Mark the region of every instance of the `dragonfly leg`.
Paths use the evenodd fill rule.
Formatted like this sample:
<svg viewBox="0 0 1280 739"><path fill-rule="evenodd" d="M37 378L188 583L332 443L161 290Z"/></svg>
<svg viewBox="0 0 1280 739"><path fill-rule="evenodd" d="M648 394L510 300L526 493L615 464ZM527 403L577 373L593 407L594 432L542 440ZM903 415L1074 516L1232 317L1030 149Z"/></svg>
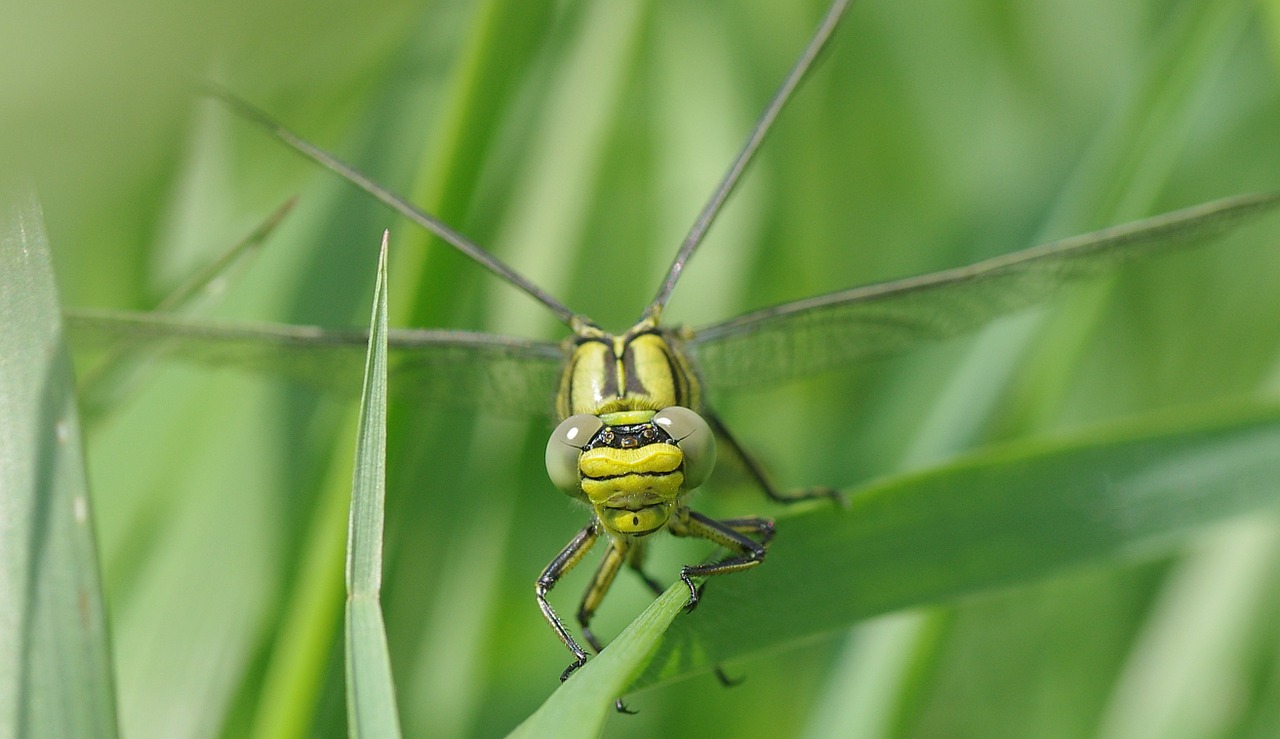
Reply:
<svg viewBox="0 0 1280 739"><path fill-rule="evenodd" d="M644 572L643 567L644 541L637 541L631 550L628 560L628 565L644 582L655 596L661 595L665 590L662 584ZM750 533L760 531L760 527L754 522L761 522L767 525L768 531L763 542L767 544L768 538L772 538L773 530L772 522L765 519L752 518L724 520L720 523L732 524L734 522L752 522L746 530L734 528L742 533ZM719 664L712 668L718 681L725 687L733 687L743 682L742 678L735 679L730 677ZM631 711L624 711L619 708L619 712L632 713Z"/></svg>
<svg viewBox="0 0 1280 739"><path fill-rule="evenodd" d="M655 596L660 596L665 590L665 586L645 572L643 567L646 548L644 540L636 540L630 550L627 559L628 567L638 575Z"/></svg>
<svg viewBox="0 0 1280 739"><path fill-rule="evenodd" d="M755 567L763 561L766 554L766 545L754 540L727 523L716 521L682 506L672 517L669 527L673 535L703 538L730 550L731 554L719 561L682 567L680 577L690 591L690 597L685 607L686 612L692 611L698 604L702 588L693 582L692 578L731 573ZM772 524L762 519L732 519L731 524L751 530L772 529Z"/></svg>
<svg viewBox="0 0 1280 739"><path fill-rule="evenodd" d="M772 520L753 516L730 519L723 519L718 522L730 528L739 533L758 535L760 545L767 547L775 533L775 526ZM718 681L725 687L733 687L742 683L746 678L731 678L718 663L714 668L714 673Z"/></svg>
<svg viewBox="0 0 1280 739"><path fill-rule="evenodd" d="M563 671L560 678L562 682L587 661L587 654L571 636L563 622L548 602L546 596L560 578L574 567L590 549L600 535L602 528L598 521L592 521L577 534L546 567L535 584L535 593L540 610L559 638L573 654L576 660Z"/></svg>
<svg viewBox="0 0 1280 739"><path fill-rule="evenodd" d="M817 487L788 492L781 491L772 483L760 462L744 448L714 411L705 407L702 414L712 428L715 435L729 447L742 461L747 471L767 497L776 502L787 504L819 498L828 498L845 508L849 505L846 497L838 490L828 487Z"/></svg>
<svg viewBox="0 0 1280 739"><path fill-rule="evenodd" d="M768 546L776 531L774 522L770 519L753 516L739 518L723 519L717 522L728 527L739 533L746 534L755 534L759 536L759 543L763 546Z"/></svg>
<svg viewBox="0 0 1280 739"><path fill-rule="evenodd" d="M640 570L640 560L644 551L643 542L631 542L621 539L613 539L582 600L577 617L585 639L596 653L602 652L604 645L589 628L589 623L611 585L624 561L639 573L651 587L658 585ZM633 715L638 712L628 708L619 696L615 701L615 710L620 714ZM658 586L657 593L661 594L662 588Z"/></svg>
<svg viewBox="0 0 1280 739"><path fill-rule="evenodd" d="M623 539L612 539L608 548L582 599L577 616L584 638L597 654L604 649L604 645L591 631L589 625L593 616L613 582L622 564L626 560L630 544Z"/></svg>

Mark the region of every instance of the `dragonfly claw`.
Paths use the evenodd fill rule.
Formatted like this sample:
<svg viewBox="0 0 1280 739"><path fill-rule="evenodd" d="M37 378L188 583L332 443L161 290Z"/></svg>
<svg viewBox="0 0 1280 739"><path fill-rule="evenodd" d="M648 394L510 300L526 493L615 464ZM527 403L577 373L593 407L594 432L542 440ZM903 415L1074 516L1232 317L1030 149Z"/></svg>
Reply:
<svg viewBox="0 0 1280 739"><path fill-rule="evenodd" d="M617 698L615 701L615 709L617 713L627 715L635 715L639 712L631 709L623 703L622 698Z"/></svg>
<svg viewBox="0 0 1280 739"><path fill-rule="evenodd" d="M718 664L714 669L714 674L723 687L730 688L735 687L741 684L745 681L745 677L736 678L731 678Z"/></svg>
<svg viewBox="0 0 1280 739"><path fill-rule="evenodd" d="M564 683L575 671L585 665L587 658L585 654L577 659L566 668L562 673L559 680Z"/></svg>
<svg viewBox="0 0 1280 739"><path fill-rule="evenodd" d="M696 585L688 573L687 570L682 571L680 577L690 591L690 596L684 607L684 613L691 613L699 603L701 595L701 585Z"/></svg>

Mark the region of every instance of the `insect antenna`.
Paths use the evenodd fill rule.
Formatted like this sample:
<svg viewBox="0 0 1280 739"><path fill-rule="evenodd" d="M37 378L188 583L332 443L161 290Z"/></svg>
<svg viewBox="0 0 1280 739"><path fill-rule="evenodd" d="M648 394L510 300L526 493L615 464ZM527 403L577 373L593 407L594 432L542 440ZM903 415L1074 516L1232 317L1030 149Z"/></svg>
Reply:
<svg viewBox="0 0 1280 739"><path fill-rule="evenodd" d="M425 212L371 179L353 167L341 161L289 130L262 110L220 86L207 84L207 92L230 106L235 112L263 129L299 154L332 171L351 184L371 195L401 215L435 235L460 252L544 305L565 324L576 331L579 327L594 325L587 319L574 312L488 251L471 241L436 217Z"/></svg>
<svg viewBox="0 0 1280 739"><path fill-rule="evenodd" d="M828 42L851 0L834 0L808 44L761 115L746 142L688 232L667 272L655 297L641 319L657 319L668 301L687 262L698 247L729 196L735 188L779 114Z"/></svg>

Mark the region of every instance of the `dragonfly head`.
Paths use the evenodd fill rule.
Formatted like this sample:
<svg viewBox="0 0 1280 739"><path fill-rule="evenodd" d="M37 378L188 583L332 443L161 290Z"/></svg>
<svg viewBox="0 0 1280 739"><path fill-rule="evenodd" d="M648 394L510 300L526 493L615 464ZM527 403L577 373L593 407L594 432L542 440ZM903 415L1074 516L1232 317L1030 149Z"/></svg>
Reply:
<svg viewBox="0 0 1280 739"><path fill-rule="evenodd" d="M551 481L567 494L591 505L604 527L612 533L639 537L657 531L667 523L682 495L704 483L715 465L715 437L705 420L687 408L674 406L658 411L632 411L597 415L577 414L565 419L554 431L547 445L546 462Z"/></svg>

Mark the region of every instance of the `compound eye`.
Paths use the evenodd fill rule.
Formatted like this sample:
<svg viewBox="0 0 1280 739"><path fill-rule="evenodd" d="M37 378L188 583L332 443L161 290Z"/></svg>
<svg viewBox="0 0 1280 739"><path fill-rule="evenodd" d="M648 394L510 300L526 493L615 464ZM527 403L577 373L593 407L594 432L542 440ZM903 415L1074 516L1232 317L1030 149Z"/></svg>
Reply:
<svg viewBox="0 0 1280 739"><path fill-rule="evenodd" d="M553 432L547 444L545 462L549 477L555 486L571 496L580 495L580 482L578 466L579 457L583 449L604 424L598 417L587 414L572 415L560 423Z"/></svg>
<svg viewBox="0 0 1280 739"><path fill-rule="evenodd" d="M705 420L691 409L673 405L660 411L653 417L653 422L663 429L676 441L684 456L685 487L689 490L695 489L705 482L714 468L716 457L716 446L713 432Z"/></svg>

